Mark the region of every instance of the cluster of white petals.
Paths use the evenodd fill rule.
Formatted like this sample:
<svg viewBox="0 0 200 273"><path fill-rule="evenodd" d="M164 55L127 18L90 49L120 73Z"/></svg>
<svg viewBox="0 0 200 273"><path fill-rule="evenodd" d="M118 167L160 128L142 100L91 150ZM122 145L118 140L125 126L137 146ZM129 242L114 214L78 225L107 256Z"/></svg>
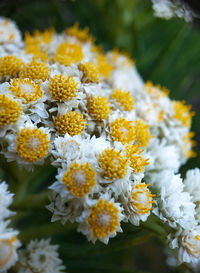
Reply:
<svg viewBox="0 0 200 273"><path fill-rule="evenodd" d="M110 238L116 236L117 232L122 232L121 221L128 222L137 226L146 221L152 211L166 224L171 228L171 246L179 249L180 261L195 262L200 254L198 228L199 190L200 174L199 170L189 171L184 181L177 173L181 165L196 154L191 150L195 143L192 139L194 134L190 130L193 113L184 101L171 101L167 89L149 82L144 82L137 71L134 62L130 57L115 50L106 53L94 43L94 39L88 32L88 28L80 30L76 24L59 34L51 29L41 32L36 30L33 34L26 34L22 47L13 42L12 49L5 46L11 41L3 40L4 44L0 46L0 137L1 152L8 161L16 161L19 166L31 171L36 165L51 164L57 168L56 181L49 187L53 191L48 208L52 213L52 221L69 221L78 223L77 230L85 234L94 243L97 239L107 244ZM42 268L36 272L47 272L42 270L43 262L51 264L51 252L44 252L49 241L33 241L22 254L27 258L21 263L24 268ZM38 248L33 255L28 258L26 252ZM58 271L63 270L58 259ZM19 272L35 272L23 269ZM49 272L55 272L52 266ZM10 202L5 199L5 204Z"/></svg>

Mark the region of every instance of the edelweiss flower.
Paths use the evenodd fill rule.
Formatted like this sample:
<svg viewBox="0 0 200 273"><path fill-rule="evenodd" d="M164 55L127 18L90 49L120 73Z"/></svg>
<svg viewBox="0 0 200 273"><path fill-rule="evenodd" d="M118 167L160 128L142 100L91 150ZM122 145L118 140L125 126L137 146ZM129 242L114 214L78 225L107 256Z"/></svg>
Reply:
<svg viewBox="0 0 200 273"><path fill-rule="evenodd" d="M55 273L55 272L59 273L64 272L65 268L66 267L62 265L62 262L58 255L58 246L56 245L51 245L50 243L50 239L43 239L39 241L38 240L34 240L30 241L30 242L24 250L20 250L19 253L19 261L18 265L19 269L18 272L21 273Z"/></svg>

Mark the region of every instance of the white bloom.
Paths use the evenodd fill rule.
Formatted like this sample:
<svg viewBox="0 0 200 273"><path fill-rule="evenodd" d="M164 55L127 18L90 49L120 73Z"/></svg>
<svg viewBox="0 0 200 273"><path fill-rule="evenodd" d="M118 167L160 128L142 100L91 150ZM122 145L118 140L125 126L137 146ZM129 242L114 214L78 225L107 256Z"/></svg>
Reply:
<svg viewBox="0 0 200 273"><path fill-rule="evenodd" d="M186 174L186 176L184 180L185 190L190 193L194 202L199 202L200 200L200 169L196 168L197 169L188 170Z"/></svg>
<svg viewBox="0 0 200 273"><path fill-rule="evenodd" d="M13 214L8 208L11 204L13 200L13 194L8 191L8 186L5 181L4 181L0 183L0 222L3 219L10 217Z"/></svg>
<svg viewBox="0 0 200 273"><path fill-rule="evenodd" d="M90 207L83 211L82 215L79 217L78 222L79 222L78 231L82 232L83 234L87 236L88 240L94 243L98 239L106 244L108 243L109 239L116 236L117 232L122 232L120 225L121 219L122 221L124 217L122 213L122 208L119 203L114 203L114 199L110 199L109 195L107 194L103 196L97 201L93 200Z"/></svg>
<svg viewBox="0 0 200 273"><path fill-rule="evenodd" d="M0 224L0 272L5 271L14 265L18 259L17 249L21 246L19 245L21 245L16 236L17 236L18 232L10 228L6 228L9 223L9 221L1 221Z"/></svg>
<svg viewBox="0 0 200 273"><path fill-rule="evenodd" d="M185 21L188 22L192 21L193 17L195 14L187 8L187 6L181 1L177 1L177 3L173 3L172 1L168 0L152 0L154 12L155 12L155 16L167 19L169 19L175 16L182 18L184 18Z"/></svg>
<svg viewBox="0 0 200 273"><path fill-rule="evenodd" d="M0 17L0 44L13 43L21 43L21 34L18 28L14 22L9 19L3 18L5 17Z"/></svg>
<svg viewBox="0 0 200 273"><path fill-rule="evenodd" d="M51 245L50 243L50 239L43 239L39 241L37 240L33 240L27 245L26 249L22 250L19 251L19 273L36 273L34 272L41 273L58 273L65 272L62 270L65 270L65 266L62 265L62 261L59 257L58 252L58 246L56 245Z"/></svg>
<svg viewBox="0 0 200 273"><path fill-rule="evenodd" d="M154 213L162 220L165 222L168 222L169 225L174 228L182 228L188 230L192 228L196 224L195 215L195 204L192 202L191 197L188 192L184 192L184 186L182 180L179 175L174 175L173 171L168 170L157 173L152 173L150 176L150 180L146 179L148 181L150 181L153 188L156 193L157 198L157 205L158 207L154 209Z"/></svg>

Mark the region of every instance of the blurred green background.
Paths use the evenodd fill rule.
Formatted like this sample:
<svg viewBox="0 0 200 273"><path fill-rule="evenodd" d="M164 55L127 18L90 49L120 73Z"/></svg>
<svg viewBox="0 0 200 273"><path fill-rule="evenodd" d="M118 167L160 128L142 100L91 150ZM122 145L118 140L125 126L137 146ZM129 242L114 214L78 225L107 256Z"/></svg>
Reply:
<svg viewBox="0 0 200 273"><path fill-rule="evenodd" d="M193 119L192 129L196 135L195 139L198 144L195 149L198 155L196 159L190 159L186 165L181 170L183 174L189 168L200 167L199 139L200 129L199 115L200 109L200 30L180 19L172 19L168 21L154 17L150 0L28 0L0 0L0 15L8 17L14 20L22 31L31 31L36 28L41 30L53 26L60 31L78 21L81 27L89 26L91 33L97 38L97 44L101 44L105 50L118 48L129 53L136 61L137 68L144 79L153 81L169 88L171 92L170 96L172 99L183 100L192 105L196 115ZM66 234L64 229L62 237L56 236L53 240L57 243L65 241L61 249L61 254L67 266L69 273L76 272L107 272L120 273L171 272L183 272L183 269L175 270L170 269L166 266L162 243L153 237L139 247L136 242L130 243L138 233L128 226L126 233L119 235L117 239L111 240L111 244L107 247L97 244L94 249L93 244L88 244L83 236L73 231ZM50 220L50 214L46 213L43 222ZM51 169L46 175L47 181L54 171ZM44 210L36 213L38 214L44 215ZM31 223L34 227L34 218Z"/></svg>

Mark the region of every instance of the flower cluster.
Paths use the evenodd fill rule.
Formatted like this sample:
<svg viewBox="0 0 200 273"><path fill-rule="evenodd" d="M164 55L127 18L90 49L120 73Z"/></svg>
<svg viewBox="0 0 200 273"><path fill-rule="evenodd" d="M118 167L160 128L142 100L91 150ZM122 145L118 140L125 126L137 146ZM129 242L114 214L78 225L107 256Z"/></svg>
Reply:
<svg viewBox="0 0 200 273"><path fill-rule="evenodd" d="M12 229L7 226L10 224L9 216L10 218L14 213L10 211L8 207L10 206L13 200L13 194L11 194L8 190L8 185L4 182L0 182L0 272L4 272L8 269L15 264L18 258L17 250L20 245L20 243L18 239L17 240L18 231Z"/></svg>
<svg viewBox="0 0 200 273"><path fill-rule="evenodd" d="M198 208L198 195L195 190L198 172L189 172L185 180L174 174L187 159L196 155L192 149L194 142L192 138L194 134L190 130L193 113L184 101L172 101L168 96L169 90L158 85L154 86L151 82L144 82L137 72L134 61L127 55L116 50L106 53L94 43L94 38L88 33L88 29L80 29L77 24L58 34L52 28L42 32L36 31L31 34L27 33L23 42L7 47L11 42L8 36L2 38L0 61L0 140L1 150L7 161L16 161L20 167L34 171L34 166L51 162L57 169L56 181L49 187L53 191L48 209L53 213L52 221L60 220L63 224L67 221L78 222L78 230L84 234L93 242L99 240L105 243L118 232L122 232L121 221L139 225L141 221L146 221L152 210L162 221L167 222L174 232L170 235L172 248L179 245L182 261L193 261L200 255L197 212ZM14 38L18 33L17 29L13 31ZM35 242L29 245L34 248ZM156 201L156 208L152 207ZM189 183L192 179L194 184Z"/></svg>

